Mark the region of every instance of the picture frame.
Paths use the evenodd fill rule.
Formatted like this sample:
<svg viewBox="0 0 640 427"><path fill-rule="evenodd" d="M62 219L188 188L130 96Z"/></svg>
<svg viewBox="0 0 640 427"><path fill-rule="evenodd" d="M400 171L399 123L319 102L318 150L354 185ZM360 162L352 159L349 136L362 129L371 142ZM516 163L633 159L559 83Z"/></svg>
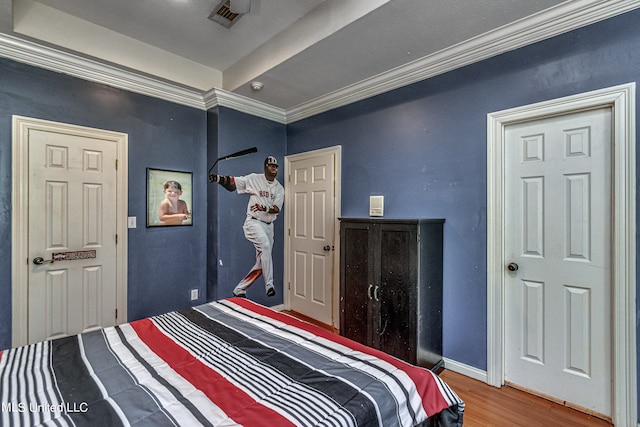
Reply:
<svg viewBox="0 0 640 427"><path fill-rule="evenodd" d="M146 227L189 226L193 225L192 214L193 192L192 188L193 180L192 173L188 172L150 168L147 168L147 198Z"/></svg>

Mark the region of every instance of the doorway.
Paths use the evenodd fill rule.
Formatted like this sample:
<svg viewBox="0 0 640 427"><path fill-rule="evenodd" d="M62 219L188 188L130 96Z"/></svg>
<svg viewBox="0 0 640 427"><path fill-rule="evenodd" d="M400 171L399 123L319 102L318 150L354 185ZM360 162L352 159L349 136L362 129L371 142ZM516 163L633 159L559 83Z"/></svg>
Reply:
<svg viewBox="0 0 640 427"><path fill-rule="evenodd" d="M23 117L13 116L13 193L12 218L13 222L12 281L12 345L17 346L81 333L126 321L127 188L126 183L127 157L127 138L125 134Z"/></svg>
<svg viewBox="0 0 640 427"><path fill-rule="evenodd" d="M540 173L529 172L517 186L530 192L527 199L511 200L510 193L509 152L507 148L509 133L519 127L540 124L546 130L562 117L577 117L583 114L605 114L604 122L611 124L610 139L607 143L611 158L602 164L609 168L608 177L590 178L592 183L603 185L610 194L611 205L604 208L600 214L610 214L610 219L599 218L613 225L608 236L595 237L584 227L585 221L573 220L573 246L591 250L599 239L607 239L604 256L609 270L598 282L607 281L609 301L594 306L594 291L580 284L581 278L562 280L563 309L569 307L574 318L564 316L561 324L564 331L567 325L573 326L573 351L563 351L564 369L569 366L577 372L585 365L585 357L590 357L589 364L602 355L611 368L605 368L613 385L608 403L608 416L618 425L635 425L636 413L635 270L635 141L634 116L635 84L629 84L551 101L489 114L488 119L488 337L488 384L501 387L515 370L511 365L514 354L518 360L546 358L545 362L537 361L539 366L549 361L548 337L553 334L549 327L544 328L545 290L546 282L561 276L557 274L543 280L529 280L526 273L519 276L518 260L530 249L527 261L542 259L535 252L541 250L549 252L549 244L538 231L544 229L535 214L537 202L541 210L545 202L543 197L544 179ZM599 308L598 316L606 316L605 329L598 334L610 334L610 346L599 356L593 352L577 353L587 339L585 323L587 314L592 308ZM576 214L582 205L581 216L588 215L586 186L589 182L584 173L563 174L564 183L557 194L572 195L569 205ZM520 324L519 333L525 330L527 334L513 339L511 325L506 325L515 300L523 304L518 315L522 319L524 309L532 314L531 322L538 318L538 327ZM542 131L526 129L517 138L534 153L537 148L539 156L550 156L550 151L541 151ZM577 146L589 139L564 132L563 145L578 154ZM518 213L530 222L514 237L509 225ZM570 393L566 400L582 407L580 395ZM526 203L522 200L527 200L532 209L525 217L519 210ZM529 233L528 250L522 250L522 235ZM589 127L571 124L566 129L581 132ZM578 263L579 254L573 259L564 252L560 258ZM530 392L546 393L533 382ZM563 233L553 232L560 238L567 236L565 227ZM514 294L514 288L521 289L515 299L510 299ZM566 363L567 354L573 354L574 359ZM512 208L514 203L519 204L514 215ZM561 385L561 381L553 379L554 386ZM567 215L561 215L563 221L567 222ZM561 165L556 169L563 170L567 165ZM521 351L527 345L531 351ZM557 273L564 269L558 266ZM602 408L593 411L601 413Z"/></svg>
<svg viewBox="0 0 640 427"><path fill-rule="evenodd" d="M505 128L505 253L508 272L505 278L505 381L517 388L532 390L560 401L566 401L590 413L611 416L611 233L611 107L582 111L510 125Z"/></svg>
<svg viewBox="0 0 640 427"><path fill-rule="evenodd" d="M285 234L286 232L285 263L286 278L285 307L328 325L337 327L338 319L337 289L338 277L338 218L340 210L340 179L341 147L337 146L290 156L286 158Z"/></svg>

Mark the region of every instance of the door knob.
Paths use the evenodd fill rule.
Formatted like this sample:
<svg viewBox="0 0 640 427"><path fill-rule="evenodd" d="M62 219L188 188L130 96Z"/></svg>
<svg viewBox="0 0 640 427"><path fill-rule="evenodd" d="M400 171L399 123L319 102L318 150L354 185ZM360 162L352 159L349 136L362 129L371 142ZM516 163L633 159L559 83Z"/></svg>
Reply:
<svg viewBox="0 0 640 427"><path fill-rule="evenodd" d="M331 246L327 245L323 247L324 252L325 251L329 251L331 250Z"/></svg>
<svg viewBox="0 0 640 427"><path fill-rule="evenodd" d="M513 272L517 271L519 267L517 263L512 262L507 265L507 269L512 272Z"/></svg>
<svg viewBox="0 0 640 427"><path fill-rule="evenodd" d="M37 257L33 259L33 263L36 265L41 265L47 263L52 263L54 262L53 259L49 260L43 260L45 259L41 257Z"/></svg>

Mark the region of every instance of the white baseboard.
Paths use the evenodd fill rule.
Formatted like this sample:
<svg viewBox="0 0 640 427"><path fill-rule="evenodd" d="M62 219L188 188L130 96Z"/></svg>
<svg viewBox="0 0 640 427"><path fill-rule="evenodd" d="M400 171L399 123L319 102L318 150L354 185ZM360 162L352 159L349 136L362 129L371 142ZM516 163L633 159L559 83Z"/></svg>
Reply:
<svg viewBox="0 0 640 427"><path fill-rule="evenodd" d="M445 369L450 370L485 383L488 383L488 379L487 372L479 369L456 361L451 359L444 358L444 365Z"/></svg>

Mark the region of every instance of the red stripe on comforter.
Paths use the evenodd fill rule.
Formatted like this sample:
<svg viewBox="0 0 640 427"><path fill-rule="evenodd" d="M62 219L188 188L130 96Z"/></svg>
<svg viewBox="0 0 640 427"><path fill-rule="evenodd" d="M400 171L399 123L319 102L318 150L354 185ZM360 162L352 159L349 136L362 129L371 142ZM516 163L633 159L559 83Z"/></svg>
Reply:
<svg viewBox="0 0 640 427"><path fill-rule="evenodd" d="M217 406L236 422L245 425L250 425L257 420L264 420L265 425L275 425L282 426L293 425L290 421L277 412L256 402L253 398L235 386L217 372L198 360L194 356L165 335L148 318L129 323L141 340L155 353L161 358L176 372L200 390Z"/></svg>
<svg viewBox="0 0 640 427"><path fill-rule="evenodd" d="M423 397L422 404L425 411L428 416L438 413L450 406L441 393L432 372L426 369L411 365L388 354L364 345L347 338L331 332L312 324L305 322L286 314L277 312L273 310L255 303L244 298L228 298L234 303L258 314L267 316L273 319L309 332L326 339L360 352L374 356L405 372L414 383L419 394Z"/></svg>

